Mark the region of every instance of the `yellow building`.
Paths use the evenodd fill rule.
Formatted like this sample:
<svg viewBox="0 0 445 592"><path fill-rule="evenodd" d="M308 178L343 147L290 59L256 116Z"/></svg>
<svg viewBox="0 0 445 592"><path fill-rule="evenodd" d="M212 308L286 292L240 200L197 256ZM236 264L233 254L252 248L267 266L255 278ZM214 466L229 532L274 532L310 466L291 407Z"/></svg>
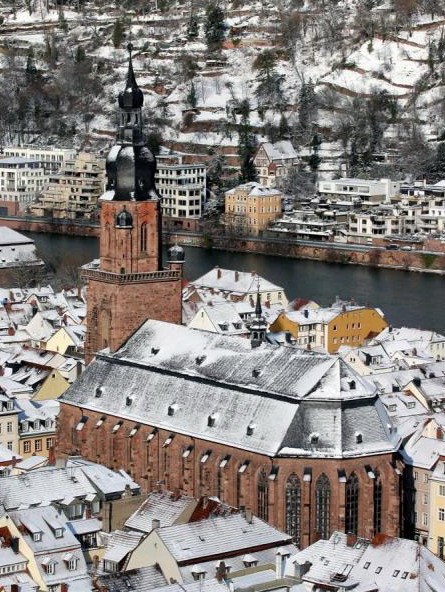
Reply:
<svg viewBox="0 0 445 592"><path fill-rule="evenodd" d="M227 228L235 231L243 235L257 235L266 228L276 219L281 216L282 193L276 189L267 188L256 182L250 182L241 185L225 193L225 219Z"/></svg>
<svg viewBox="0 0 445 592"><path fill-rule="evenodd" d="M329 353L336 353L341 345L355 347L363 345L366 340L376 335L388 326L382 312L377 309L353 305L338 301L329 308L307 308L297 311L286 311L280 314L270 326L271 333L284 332L289 333L295 340L297 345L306 348L322 348Z"/></svg>
<svg viewBox="0 0 445 592"><path fill-rule="evenodd" d="M443 559L445 554L444 548L445 544L445 457L441 456L435 468L430 477L430 525L428 547L431 551Z"/></svg>

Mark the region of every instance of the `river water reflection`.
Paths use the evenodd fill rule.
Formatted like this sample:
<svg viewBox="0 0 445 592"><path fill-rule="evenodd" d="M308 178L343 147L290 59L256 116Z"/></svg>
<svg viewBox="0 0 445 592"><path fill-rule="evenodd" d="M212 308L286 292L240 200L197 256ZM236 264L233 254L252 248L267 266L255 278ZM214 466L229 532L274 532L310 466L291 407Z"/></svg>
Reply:
<svg viewBox="0 0 445 592"><path fill-rule="evenodd" d="M255 271L284 288L289 300L298 297L312 299L322 305L329 305L338 295L342 298L351 298L360 304L366 304L380 308L384 311L389 322L396 326L408 326L445 332L445 301L444 297L445 277L432 274L408 272L274 257L270 256L227 252L186 247L186 258L184 274L187 279L193 279L202 275L215 266L246 271ZM98 239L92 238L74 237L44 234L26 233L35 241L41 257L48 262L58 262L62 257L71 256L82 264L98 256Z"/></svg>

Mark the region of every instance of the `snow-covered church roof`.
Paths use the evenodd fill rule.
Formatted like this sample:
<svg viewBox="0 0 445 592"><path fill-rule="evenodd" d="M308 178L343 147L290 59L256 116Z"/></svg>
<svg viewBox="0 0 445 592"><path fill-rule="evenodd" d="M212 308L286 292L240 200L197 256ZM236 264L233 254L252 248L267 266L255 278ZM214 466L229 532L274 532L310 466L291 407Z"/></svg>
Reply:
<svg viewBox="0 0 445 592"><path fill-rule="evenodd" d="M91 410L159 428L264 454L331 457L358 456L393 451L399 446L399 439L383 406L378 399L374 385L358 375L340 358L284 347L275 347L265 344L253 350L247 339L217 335L159 321L148 320L115 354L102 352L62 397L62 402L81 407L86 415Z"/></svg>

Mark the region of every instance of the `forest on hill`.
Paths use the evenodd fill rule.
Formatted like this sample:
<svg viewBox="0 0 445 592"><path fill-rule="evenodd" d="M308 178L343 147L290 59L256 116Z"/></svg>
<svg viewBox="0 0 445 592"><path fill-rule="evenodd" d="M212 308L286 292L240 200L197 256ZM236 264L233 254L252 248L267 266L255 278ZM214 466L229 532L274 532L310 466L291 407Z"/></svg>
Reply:
<svg viewBox="0 0 445 592"><path fill-rule="evenodd" d="M269 0L262 2L199 0L126 0L113 2L80 0L0 0L0 49L3 83L0 88L0 142L4 145L20 142L47 144L104 150L113 142L116 119L116 96L124 81L128 58L127 43L132 41L136 76L145 96L144 111L148 140L155 151L161 146L201 153L210 164L210 175L218 176L222 170L239 169L242 181L253 177L251 158L260 141L290 140L301 156L300 184L340 174L353 176L442 179L445 168L445 3L441 0Z"/></svg>

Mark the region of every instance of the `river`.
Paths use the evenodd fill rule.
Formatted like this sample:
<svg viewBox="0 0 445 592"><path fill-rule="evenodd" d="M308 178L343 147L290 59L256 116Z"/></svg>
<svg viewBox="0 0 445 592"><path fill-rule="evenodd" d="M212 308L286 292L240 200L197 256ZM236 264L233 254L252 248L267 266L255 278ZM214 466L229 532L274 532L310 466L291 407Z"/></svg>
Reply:
<svg viewBox="0 0 445 592"><path fill-rule="evenodd" d="M330 305L337 295L344 299L354 299L357 303L381 308L392 326L407 326L434 330L445 333L445 312L444 301L445 277L432 274L402 271L281 258L271 256L241 253L231 253L220 251L185 247L186 258L183 275L190 280L197 278L215 266L243 271L255 271L274 283L283 287L289 299L298 297L311 299L322 305ZM98 240L94 238L75 237L33 233L25 233L35 240L40 256L49 263L57 263L61 257L68 255L81 264L98 257Z"/></svg>

